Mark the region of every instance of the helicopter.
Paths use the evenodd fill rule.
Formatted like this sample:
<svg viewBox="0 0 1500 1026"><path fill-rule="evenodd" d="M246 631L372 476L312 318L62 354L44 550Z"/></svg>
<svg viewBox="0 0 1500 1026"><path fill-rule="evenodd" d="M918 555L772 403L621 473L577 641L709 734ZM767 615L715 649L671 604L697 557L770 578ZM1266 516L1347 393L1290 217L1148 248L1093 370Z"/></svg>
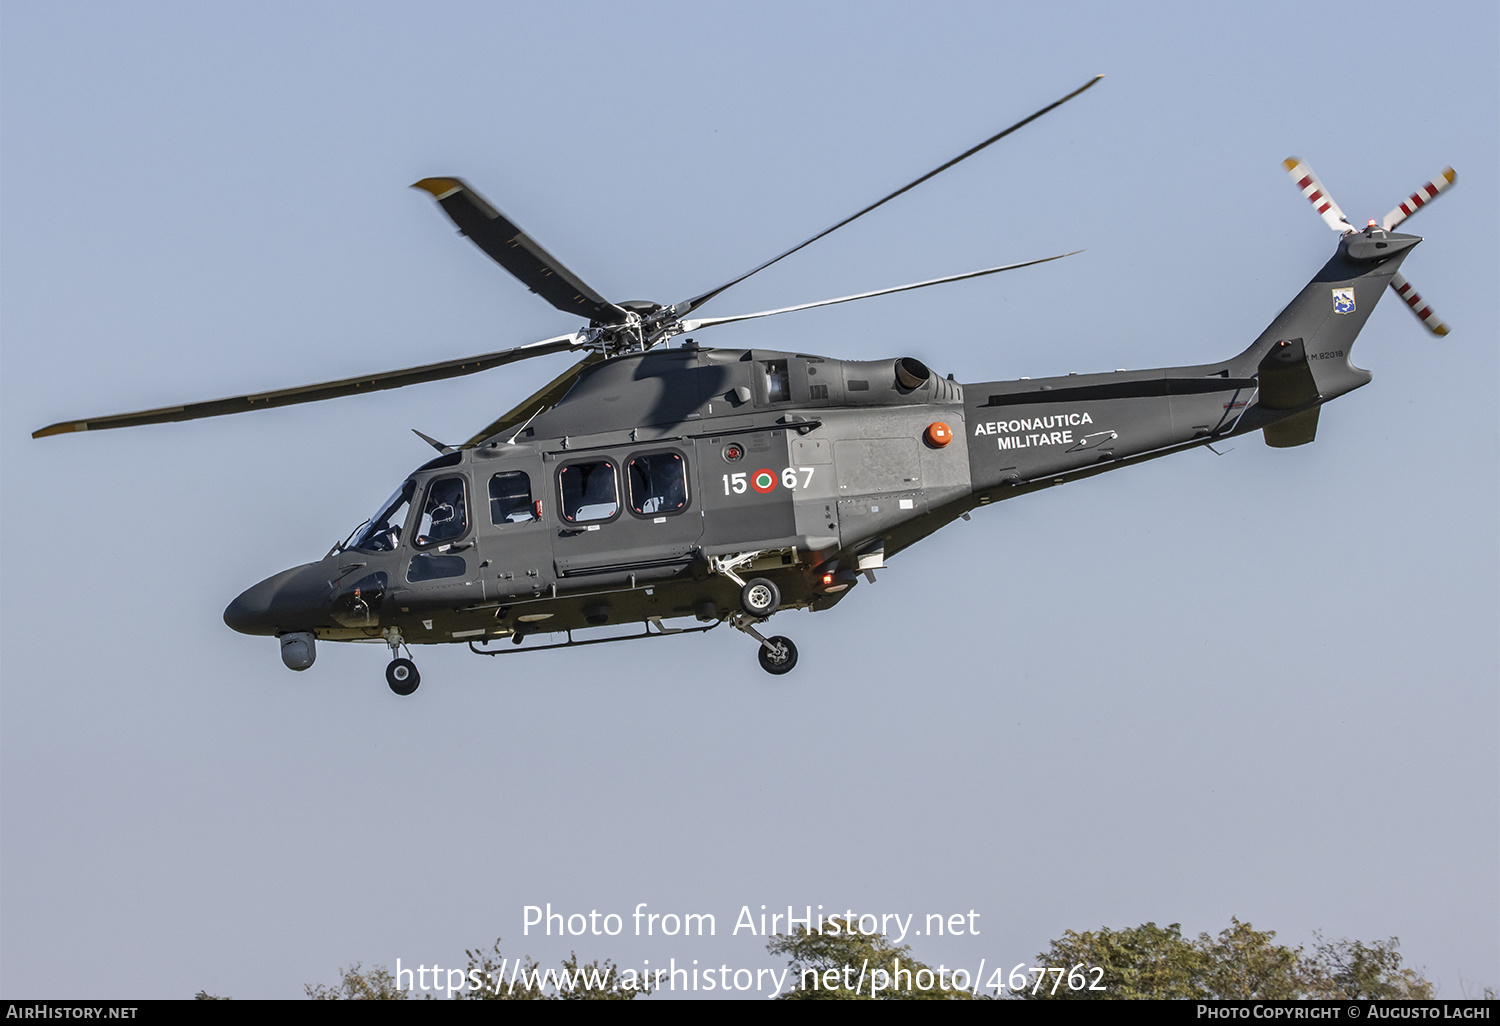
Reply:
<svg viewBox="0 0 1500 1026"><path fill-rule="evenodd" d="M50 425L33 437L196 419L321 400L461 376L536 357L572 352L582 359L459 445L417 434L438 452L322 559L287 569L243 591L224 611L225 624L239 633L277 637L284 665L299 672L314 665L317 640L386 644L388 687L406 697L421 684L410 646L462 642L478 655L495 656L704 632L726 624L755 642L759 664L774 676L788 673L799 661L795 643L761 629L781 609L829 610L910 545L983 506L1258 431L1272 448L1313 442L1322 405L1368 383L1373 375L1350 362L1353 341L1389 286L1437 336L1449 330L1398 271L1421 238L1392 230L1457 180L1450 167L1378 221L1356 229L1305 163L1289 157L1283 167L1339 239L1334 255L1244 351L1213 364L963 384L909 356L862 362L767 349L713 349L690 337L708 328L1016 270L1074 255L1066 253L789 307L732 316L692 316L718 295L1003 139L1098 84L1101 75L811 237L723 284L674 304L606 300L459 177L431 177L415 183L479 249L552 306L588 322L572 332L505 350L329 382ZM574 634L636 626L632 633Z"/></svg>

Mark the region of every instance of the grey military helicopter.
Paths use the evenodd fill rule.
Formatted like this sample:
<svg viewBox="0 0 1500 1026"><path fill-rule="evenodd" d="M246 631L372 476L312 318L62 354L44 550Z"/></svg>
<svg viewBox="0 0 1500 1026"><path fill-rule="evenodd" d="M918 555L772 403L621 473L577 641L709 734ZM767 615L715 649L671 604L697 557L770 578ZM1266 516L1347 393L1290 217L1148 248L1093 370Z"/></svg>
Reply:
<svg viewBox="0 0 1500 1026"><path fill-rule="evenodd" d="M724 291L950 168L1091 88L1101 76L799 244L719 286L672 305L604 299L460 179L441 176L418 181L470 241L554 307L589 322L575 331L508 350L296 388L50 425L33 437L199 418L326 399L465 375L549 353L584 353L579 362L458 446L421 436L440 453L412 473L377 511L320 560L283 571L246 590L224 611L225 624L242 633L278 637L284 664L297 671L313 665L317 640L383 642L391 650L386 682L399 695L411 695L421 681L409 645L462 642L481 655L501 655L705 631L726 623L756 641L760 666L774 675L791 671L799 656L792 640L760 631L768 617L785 608L828 610L905 548L981 506L1260 430L1271 447L1313 442L1322 405L1372 380L1349 360L1352 344L1387 286L1394 289L1435 334L1448 330L1397 271L1420 238L1392 230L1455 181L1450 168L1378 222L1356 230L1307 167L1293 157L1284 166L1340 240L1334 255L1248 349L1223 361L1193 366L962 384L910 357L858 362L775 350L710 349L682 336L720 325L999 273L1071 255L1064 254L786 308L724 318L690 316ZM575 637L575 631L640 624L634 634ZM565 641L524 645L528 637L566 637Z"/></svg>

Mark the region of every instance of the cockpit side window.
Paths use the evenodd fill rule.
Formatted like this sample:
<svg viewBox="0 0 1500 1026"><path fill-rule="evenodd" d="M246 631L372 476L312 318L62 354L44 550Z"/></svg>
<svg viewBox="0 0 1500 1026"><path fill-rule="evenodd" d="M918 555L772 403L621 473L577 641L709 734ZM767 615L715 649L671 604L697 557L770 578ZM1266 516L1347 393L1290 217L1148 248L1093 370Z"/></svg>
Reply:
<svg viewBox="0 0 1500 1026"><path fill-rule="evenodd" d="M505 524L530 522L536 520L536 506L532 498L529 475L524 472L501 472L492 476L489 485L489 492L491 519L493 525L500 526Z"/></svg>
<svg viewBox="0 0 1500 1026"><path fill-rule="evenodd" d="M467 523L464 477L456 476L436 478L428 486L421 516L417 523L414 543L417 548L425 548L458 540L467 532Z"/></svg>
<svg viewBox="0 0 1500 1026"><path fill-rule="evenodd" d="M415 489L415 482L409 479L380 507L380 511L368 523L353 542L351 548L374 552L394 551L398 545L408 512L408 508Z"/></svg>
<svg viewBox="0 0 1500 1026"><path fill-rule="evenodd" d="M562 516L569 522L593 522L613 519L618 514L618 505L614 464L609 459L568 464L561 469L558 476Z"/></svg>

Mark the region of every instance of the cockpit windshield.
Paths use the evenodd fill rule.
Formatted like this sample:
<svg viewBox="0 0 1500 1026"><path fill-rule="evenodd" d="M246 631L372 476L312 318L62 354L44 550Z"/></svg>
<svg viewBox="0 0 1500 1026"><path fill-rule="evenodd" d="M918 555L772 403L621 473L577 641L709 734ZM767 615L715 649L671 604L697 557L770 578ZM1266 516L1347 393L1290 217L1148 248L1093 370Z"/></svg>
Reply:
<svg viewBox="0 0 1500 1026"><path fill-rule="evenodd" d="M352 544L352 548L375 552L394 551L398 546L416 483L409 479L381 506L379 511L359 533Z"/></svg>

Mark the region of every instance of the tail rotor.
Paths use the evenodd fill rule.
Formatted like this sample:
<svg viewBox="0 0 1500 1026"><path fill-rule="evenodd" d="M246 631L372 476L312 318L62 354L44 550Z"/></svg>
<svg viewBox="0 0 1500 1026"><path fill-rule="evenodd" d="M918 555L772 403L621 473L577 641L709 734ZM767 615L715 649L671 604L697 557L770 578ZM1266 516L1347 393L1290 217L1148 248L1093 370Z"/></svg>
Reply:
<svg viewBox="0 0 1500 1026"><path fill-rule="evenodd" d="M1341 235L1351 235L1358 231L1349 221L1314 173L1300 158L1290 157L1282 162L1284 168L1327 225ZM1365 231L1390 231L1454 184L1457 175L1450 166L1443 173L1426 183L1387 215L1379 224L1371 218ZM1390 286L1434 335L1446 336L1450 329L1432 310L1404 277L1397 273L1391 279Z"/></svg>

